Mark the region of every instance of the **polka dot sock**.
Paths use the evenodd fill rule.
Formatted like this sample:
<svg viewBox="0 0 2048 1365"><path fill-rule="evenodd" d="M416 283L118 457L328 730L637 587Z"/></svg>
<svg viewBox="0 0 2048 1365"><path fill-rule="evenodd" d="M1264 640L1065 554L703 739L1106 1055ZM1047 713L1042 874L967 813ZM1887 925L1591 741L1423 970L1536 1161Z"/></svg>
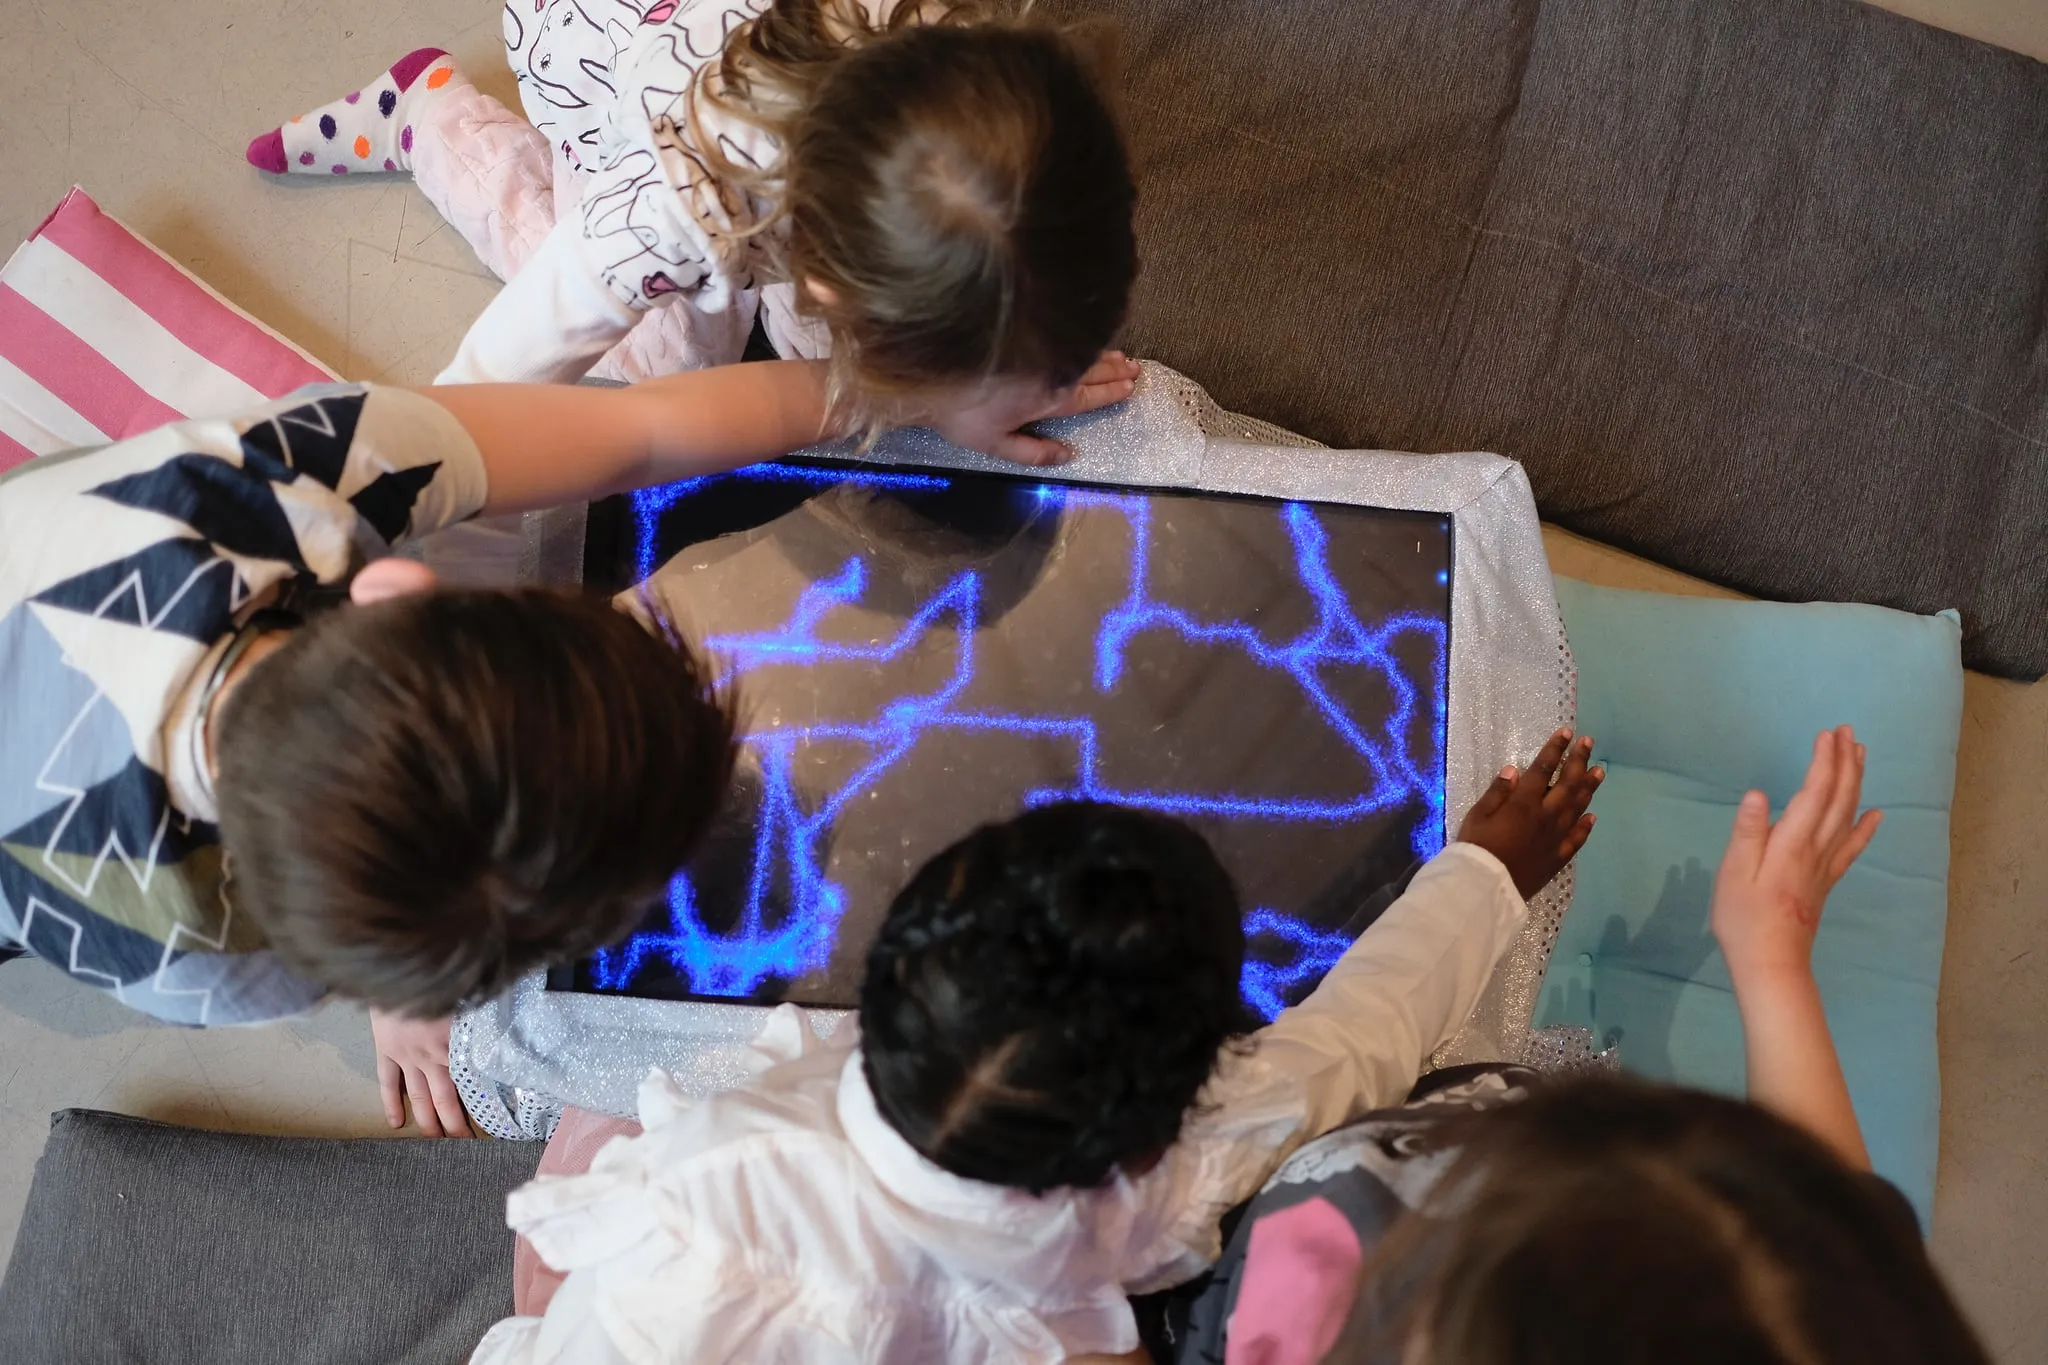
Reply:
<svg viewBox="0 0 2048 1365"><path fill-rule="evenodd" d="M252 140L245 154L249 163L267 172L330 175L367 172L410 172L414 127L422 101L431 99L452 82L462 81L451 56L437 48L422 48L407 55L368 84Z"/></svg>

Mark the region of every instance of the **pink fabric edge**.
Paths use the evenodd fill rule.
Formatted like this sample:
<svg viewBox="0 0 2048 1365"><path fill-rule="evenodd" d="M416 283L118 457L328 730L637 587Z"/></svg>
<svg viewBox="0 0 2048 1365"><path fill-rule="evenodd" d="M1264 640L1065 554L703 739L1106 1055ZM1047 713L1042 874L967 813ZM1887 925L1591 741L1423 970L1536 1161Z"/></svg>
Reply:
<svg viewBox="0 0 2048 1365"><path fill-rule="evenodd" d="M33 458L34 453L9 437L4 433L0 433L0 474Z"/></svg>
<svg viewBox="0 0 2048 1365"><path fill-rule="evenodd" d="M616 1136L638 1136L643 1130L637 1122L567 1106L548 1142L535 1176L577 1175L586 1173L599 1150ZM520 1316L541 1316L566 1276L547 1265L527 1239L520 1235L514 1242L514 1312Z"/></svg>
<svg viewBox="0 0 2048 1365"><path fill-rule="evenodd" d="M57 320L0 280L0 355L112 439L120 439L183 419L183 415L154 398Z"/></svg>
<svg viewBox="0 0 2048 1365"><path fill-rule="evenodd" d="M306 384L334 380L336 373L227 301L139 235L102 210L83 189L75 186L30 237L45 237L96 274L198 354L267 396L280 396Z"/></svg>
<svg viewBox="0 0 2048 1365"><path fill-rule="evenodd" d="M1226 1331L1225 1365L1316 1365L1333 1345L1352 1305L1363 1250L1349 1221L1328 1200L1318 1197L1259 1219L1252 1227L1236 1303Z"/></svg>

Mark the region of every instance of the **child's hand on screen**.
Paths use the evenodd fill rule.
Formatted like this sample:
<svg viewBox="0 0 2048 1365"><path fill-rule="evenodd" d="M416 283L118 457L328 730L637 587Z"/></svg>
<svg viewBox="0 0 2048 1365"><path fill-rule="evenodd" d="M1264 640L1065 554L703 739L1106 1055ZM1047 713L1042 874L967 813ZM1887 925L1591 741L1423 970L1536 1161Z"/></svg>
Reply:
<svg viewBox="0 0 2048 1365"><path fill-rule="evenodd" d="M1056 440L1028 433L1021 429L1038 421L1091 411L1131 397L1139 371L1138 364L1117 352L1106 352L1074 386L1059 390L1028 378L1002 377L959 387L938 396L919 420L956 445L1026 466L1058 465L1072 458L1072 450Z"/></svg>
<svg viewBox="0 0 2048 1365"><path fill-rule="evenodd" d="M1551 736L1528 769L1505 767L1463 820L1456 838L1492 852L1506 867L1525 900L1546 885L1584 845L1596 820L1587 808L1604 775L1604 770L1588 767L1593 743L1589 736L1572 743L1572 730L1564 727Z"/></svg>
<svg viewBox="0 0 2048 1365"><path fill-rule="evenodd" d="M1878 811L1858 812L1865 751L1847 726L1821 733L1803 784L1774 825L1765 793L1753 790L1744 796L1716 880L1711 913L1712 928L1738 984L1762 975L1810 973L1812 948L1824 905L1834 886L1869 843L1882 818Z"/></svg>

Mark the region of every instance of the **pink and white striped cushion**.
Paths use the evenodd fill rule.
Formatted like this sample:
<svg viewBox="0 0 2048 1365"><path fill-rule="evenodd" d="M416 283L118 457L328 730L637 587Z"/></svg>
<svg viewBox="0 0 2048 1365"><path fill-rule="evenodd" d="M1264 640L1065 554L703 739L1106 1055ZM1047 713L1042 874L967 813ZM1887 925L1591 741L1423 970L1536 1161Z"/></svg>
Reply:
<svg viewBox="0 0 2048 1365"><path fill-rule="evenodd" d="M234 306L101 209L76 186L0 270L0 472L33 456L120 439L183 417L228 412L337 376L309 355Z"/></svg>

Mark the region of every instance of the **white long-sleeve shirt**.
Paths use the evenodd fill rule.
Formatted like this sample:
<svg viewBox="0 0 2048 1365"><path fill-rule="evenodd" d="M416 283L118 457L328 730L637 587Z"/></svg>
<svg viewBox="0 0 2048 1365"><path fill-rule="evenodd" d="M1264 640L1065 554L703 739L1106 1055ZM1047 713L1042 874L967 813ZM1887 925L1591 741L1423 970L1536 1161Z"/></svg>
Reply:
<svg viewBox="0 0 2048 1365"><path fill-rule="evenodd" d="M756 1045L768 1065L746 1087L701 1101L687 1100L658 1072L641 1088L641 1135L608 1143L586 1175L538 1179L510 1196L509 1220L566 1279L541 1318L507 1318L486 1335L471 1365L721 1365L725 1361L873 1365L883 1362L1059 1362L1074 1354L1129 1352L1140 1343L1126 1297L1189 1280L1219 1255L1219 1216L1254 1193L1294 1148L1368 1110L1402 1101L1429 1055L1459 1028L1521 924L1526 908L1498 859L1474 846L1454 843L1421 870L1405 893L1340 959L1313 994L1224 1058L1178 1143L1145 1175L1038 1195L950 1175L915 1152L877 1113L854 1042L818 1042L792 1006L777 1010Z"/></svg>

